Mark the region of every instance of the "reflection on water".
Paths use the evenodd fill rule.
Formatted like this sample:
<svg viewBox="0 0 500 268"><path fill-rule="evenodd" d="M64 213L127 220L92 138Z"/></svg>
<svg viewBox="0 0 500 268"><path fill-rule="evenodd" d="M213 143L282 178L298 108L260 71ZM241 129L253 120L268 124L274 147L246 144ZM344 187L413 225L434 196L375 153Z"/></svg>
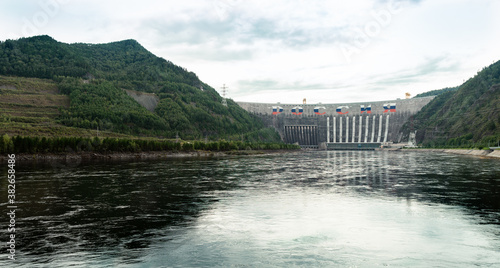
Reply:
<svg viewBox="0 0 500 268"><path fill-rule="evenodd" d="M21 267L66 267L70 266L127 267L227 267L349 266L444 267L500 266L500 168L498 160L484 159L452 155L411 152L316 152L254 157L109 163L86 163L76 168L58 169L40 166L17 166L18 223L17 238L18 260L15 264ZM7 217L0 217L0 226L7 226ZM0 262L2 266L13 265L4 257ZM0 228L1 236L6 240L7 228ZM0 200L7 200L6 191L1 191ZM2 189L6 189L6 181L1 181ZM1 203L2 208L6 211L6 203Z"/></svg>

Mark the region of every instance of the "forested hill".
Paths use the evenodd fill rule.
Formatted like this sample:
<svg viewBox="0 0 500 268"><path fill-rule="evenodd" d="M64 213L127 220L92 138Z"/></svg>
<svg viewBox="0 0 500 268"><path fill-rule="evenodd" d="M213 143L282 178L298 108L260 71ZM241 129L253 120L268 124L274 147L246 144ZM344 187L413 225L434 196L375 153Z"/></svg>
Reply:
<svg viewBox="0 0 500 268"><path fill-rule="evenodd" d="M415 98L427 97L432 96L437 96L447 92L454 91L456 91L459 87L449 87L441 89L437 90L434 90L419 94L414 97Z"/></svg>
<svg viewBox="0 0 500 268"><path fill-rule="evenodd" d="M474 144L481 146L496 145L500 138L500 61L484 69L475 76L464 83L456 90L449 91L438 96L411 119L410 124L414 130L417 130L417 141L430 146L446 146L455 147L470 146Z"/></svg>
<svg viewBox="0 0 500 268"><path fill-rule="evenodd" d="M139 86L147 86L149 90L154 90L153 86L157 86L164 82L172 82L185 84L199 88L202 84L196 75L164 59L158 57L148 51L135 40L127 40L105 44L86 44L82 43L68 44L58 42L47 35L2 42L0 48L0 68L1 74L27 77L46 78L51 79L58 76L65 76L83 78L88 76L93 78L117 81L124 80L124 84L132 89L147 90Z"/></svg>
<svg viewBox="0 0 500 268"><path fill-rule="evenodd" d="M179 135L183 138L195 138L206 137L223 138L232 136L269 134L269 130L263 130L264 125L260 120L245 111L229 99L227 108L221 104L222 98L213 88L203 82L193 73L151 53L134 40L128 40L104 44L86 44L82 43L70 44L58 42L47 35L0 42L0 75L11 77L24 77L50 79L55 82L61 93L69 96L71 105L63 109L57 119L59 123L67 126L92 129L98 129L128 134L170 137ZM124 90L133 90L155 94L159 99L158 105L152 113L133 101ZM271 139L277 139L273 132Z"/></svg>

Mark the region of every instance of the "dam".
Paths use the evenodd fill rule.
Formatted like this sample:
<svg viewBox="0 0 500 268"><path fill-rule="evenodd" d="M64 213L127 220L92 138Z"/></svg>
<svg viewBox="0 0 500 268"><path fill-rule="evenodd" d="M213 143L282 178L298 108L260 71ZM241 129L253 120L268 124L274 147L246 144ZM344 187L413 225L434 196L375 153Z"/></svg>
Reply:
<svg viewBox="0 0 500 268"><path fill-rule="evenodd" d="M352 103L321 104L292 104L236 102L245 110L261 118L268 127L272 127L276 129L285 143L296 143L305 148L318 148L323 144L329 149L343 149L370 150L395 143L408 143L408 137L404 137L402 130L403 125L407 122L410 117L419 111L435 97L434 96L418 98Z"/></svg>

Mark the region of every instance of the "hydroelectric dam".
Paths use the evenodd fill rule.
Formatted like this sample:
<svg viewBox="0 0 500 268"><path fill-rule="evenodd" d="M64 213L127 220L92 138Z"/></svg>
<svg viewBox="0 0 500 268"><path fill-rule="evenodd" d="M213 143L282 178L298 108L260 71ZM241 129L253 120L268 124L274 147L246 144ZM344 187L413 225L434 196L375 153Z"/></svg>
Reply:
<svg viewBox="0 0 500 268"><path fill-rule="evenodd" d="M396 143L408 143L408 136L405 141L402 128L411 116L415 114L435 97L421 97L423 98L401 99L389 101L381 101L350 103L326 104L293 104L236 102L245 110L260 117L268 127L274 127L279 133L283 141L287 143L297 143L304 148L318 148L324 145L328 149L343 149L370 150Z"/></svg>

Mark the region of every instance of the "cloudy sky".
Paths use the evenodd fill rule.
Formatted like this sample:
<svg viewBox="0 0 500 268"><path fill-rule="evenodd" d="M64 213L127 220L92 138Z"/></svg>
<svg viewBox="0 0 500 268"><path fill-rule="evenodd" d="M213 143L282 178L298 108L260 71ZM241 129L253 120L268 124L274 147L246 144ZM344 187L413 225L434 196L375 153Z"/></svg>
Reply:
<svg viewBox="0 0 500 268"><path fill-rule="evenodd" d="M202 80L218 90L225 84L229 87L228 97L238 101L300 103L304 97L309 103L333 103L388 100L404 97L406 91L413 95L430 90L459 85L485 67L500 59L500 1L492 0L274 0L165 0L161 1L143 0L104 1L100 0L1 0L0 5L0 40L47 34L62 42L104 43L134 38L153 53L196 73Z"/></svg>

